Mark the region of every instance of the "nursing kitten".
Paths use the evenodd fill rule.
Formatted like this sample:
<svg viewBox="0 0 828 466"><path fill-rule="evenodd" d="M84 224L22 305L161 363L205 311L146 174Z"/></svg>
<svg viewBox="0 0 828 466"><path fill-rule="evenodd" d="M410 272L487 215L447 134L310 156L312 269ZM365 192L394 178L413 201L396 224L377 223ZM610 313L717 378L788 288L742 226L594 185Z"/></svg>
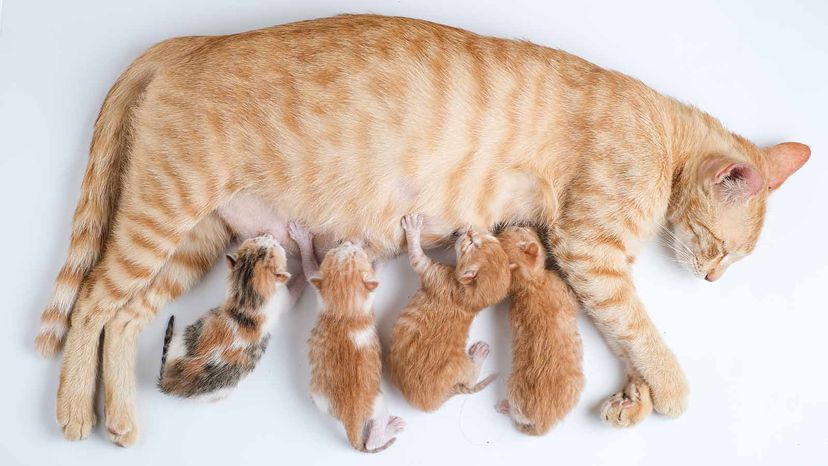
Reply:
<svg viewBox="0 0 828 466"><path fill-rule="evenodd" d="M266 350L272 327L280 316L294 304L305 285L304 277L298 275L287 285L291 275L287 272L285 251L271 236L267 235L245 240L234 255L227 255L230 272L229 296L223 305L210 311L179 334L173 334L174 317L170 317L164 343L158 387L164 393L187 398L196 397L217 401L227 396L245 376L252 371Z"/></svg>
<svg viewBox="0 0 828 466"><path fill-rule="evenodd" d="M485 228L504 221L550 224L550 247L571 286L615 354L627 361L632 389L608 399L609 419L623 418L639 409L626 392L651 393L654 411L676 417L688 406L688 387L683 371L637 295L630 263L665 221L676 237L678 255L698 277L716 280L731 263L753 252L761 230L768 196L809 159L809 147L792 142L761 148L731 132L710 115L657 92L637 80L562 51L522 41L490 37L422 20L370 15L347 15L299 22L231 35L175 38L154 45L128 67L109 91L96 121L88 163L75 212L68 254L42 316L37 348L44 355L56 354L66 341L55 414L67 440L86 438L94 425L97 376L101 372L108 430L120 444L135 443L134 364L137 337L159 308L199 282L229 239L218 215L233 223L225 209L251 198L283 221L300 219L321 237L363 239L371 256L388 257L402 250L399 216L418 210L431 218L424 240L448 235L468 221ZM101 359L98 348L102 329L106 335Z"/></svg>
<svg viewBox="0 0 828 466"><path fill-rule="evenodd" d="M575 296L557 273L545 269L546 253L537 234L529 228L511 227L498 234L501 245L516 268L512 270L510 291L511 303L509 314L512 336L512 373L507 384L507 399L498 404L498 411L511 416L519 430L530 435L543 435L576 405L584 385L581 339L576 326L576 317L579 306Z"/></svg>
<svg viewBox="0 0 828 466"><path fill-rule="evenodd" d="M508 291L510 280L510 264L507 256L496 238L488 234L482 235L469 228L456 240L457 267L436 263L425 255L420 244L420 235L423 225L423 217L417 213L404 216L402 223L408 246L408 254L411 265L420 277L420 287L400 316L393 329L389 359L391 378L411 405L426 411L435 410L452 395L474 393L484 388L495 379L493 374L477 383L482 365L489 353L489 345L481 341L474 344L466 352L466 342L472 321L479 311L502 300Z"/></svg>
<svg viewBox="0 0 828 466"><path fill-rule="evenodd" d="M309 357L311 369L311 396L320 410L336 418L344 425L348 440L354 449L369 453L376 453L389 447L396 439L395 435L404 429L404 423L401 418L389 415L380 386L381 372L381 348L375 328L372 302L378 284L372 266L362 248L350 242L343 243L326 254L320 268L317 263L310 234L297 224L291 223L288 228L289 233L299 246L304 272L319 293L322 308L309 340Z"/></svg>

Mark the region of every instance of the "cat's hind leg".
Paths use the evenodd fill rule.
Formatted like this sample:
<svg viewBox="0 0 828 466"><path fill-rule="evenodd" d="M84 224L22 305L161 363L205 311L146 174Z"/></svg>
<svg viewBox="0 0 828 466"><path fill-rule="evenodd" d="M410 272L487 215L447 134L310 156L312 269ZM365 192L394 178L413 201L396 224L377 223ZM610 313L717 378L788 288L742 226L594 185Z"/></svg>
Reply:
<svg viewBox="0 0 828 466"><path fill-rule="evenodd" d="M468 352L470 363L464 379L455 386L455 394L469 394L478 392L487 386L497 378L496 374L492 374L477 383L483 365L489 354L490 348L486 342L478 341L469 348Z"/></svg>
<svg viewBox="0 0 828 466"><path fill-rule="evenodd" d="M383 394L379 393L375 399L365 445L365 449L370 452L377 452L383 450L392 444L395 440L395 436L405 428L405 424L403 420L396 416L390 416L387 407Z"/></svg>
<svg viewBox="0 0 828 466"><path fill-rule="evenodd" d="M126 447L134 444L138 438L138 425L135 413L135 375L136 347L139 334L154 317L159 309L197 283L212 266L229 241L230 233L222 220L213 213L200 222L188 235L146 290L134 298L106 324L104 332L103 367L106 425L111 440L118 445ZM180 331L178 335L174 335L168 354L168 363L183 354L175 355L175 346L181 346L183 338Z"/></svg>

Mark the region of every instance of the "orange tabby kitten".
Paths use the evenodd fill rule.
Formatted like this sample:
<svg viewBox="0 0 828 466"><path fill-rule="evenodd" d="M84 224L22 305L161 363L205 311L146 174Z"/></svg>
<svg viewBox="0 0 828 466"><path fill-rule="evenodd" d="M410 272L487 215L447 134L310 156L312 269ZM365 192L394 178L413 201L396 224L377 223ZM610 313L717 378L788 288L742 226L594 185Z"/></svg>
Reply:
<svg viewBox="0 0 828 466"><path fill-rule="evenodd" d="M343 423L349 442L357 450L374 454L389 447L396 439L395 435L404 429L404 423L401 418L389 415L380 387L381 371L380 343L375 328L372 302L377 283L370 261L362 249L348 241L326 253L320 269L314 254L311 234L298 225L291 223L288 232L299 246L304 272L317 289L322 302L322 309L309 339L311 375L311 392L314 402L320 410L335 417Z"/></svg>
<svg viewBox="0 0 828 466"><path fill-rule="evenodd" d="M420 237L423 226L423 217L417 213L404 216L402 223L406 238L410 263L421 279L420 288L403 311L393 329L392 344L388 360L392 380L411 405L426 411L436 410L448 397L460 393L474 393L484 388L495 378L493 374L477 383L482 365L489 353L488 343L476 342L466 352L466 342L472 321L479 311L502 300L508 291L510 275L508 258L496 239L490 235L482 235L470 228L456 240L457 267L453 267L435 262L425 255L420 244Z"/></svg>
<svg viewBox="0 0 828 466"><path fill-rule="evenodd" d="M287 271L285 251L269 234L244 241L235 254L227 256L230 273L230 289L226 302L199 319L177 335L173 333L174 316L170 318L164 343L158 386L162 392L186 398L199 397L216 401L224 398L253 370L267 348L271 329L281 315L296 302L306 282L302 276L294 277L290 285L285 286L291 276Z"/></svg>
<svg viewBox="0 0 828 466"><path fill-rule="evenodd" d="M395 256L404 244L397 220L407 212L421 212L433 219L423 237L428 246L468 223L487 228L499 222L548 223L552 249L571 287L615 353L629 364L629 382L637 393L650 393L655 411L677 417L687 406L688 386L678 361L648 317L633 284L631 267L640 245L666 223L675 235L679 256L697 276L717 280L728 265L755 249L769 194L806 162L810 149L802 144L786 143L763 149L732 133L710 115L658 93L636 80L566 53L526 42L487 37L421 20L365 15L349 15L301 22L227 36L176 38L152 46L119 77L105 100L96 124L67 258L43 315L37 346L42 354L55 354L66 343L57 400L57 419L67 440L85 438L97 420L94 412L99 336L105 328L102 375L107 429L120 444L136 441L133 369L137 336L161 306L195 284L224 249L238 212L265 211L268 222L301 221L329 246L335 238L361 239L370 257ZM637 409L637 401L624 396L607 400L611 420L620 411Z"/></svg>
<svg viewBox="0 0 828 466"><path fill-rule="evenodd" d="M536 233L528 228L511 227L498 234L501 245L516 268L512 270L512 280L510 289L511 305L509 313L512 335L512 372L507 385L508 397L497 406L499 411L511 416L519 430L530 435L543 435L576 405L584 385L581 339L576 326L577 301L563 280L554 272L545 269L546 254Z"/></svg>

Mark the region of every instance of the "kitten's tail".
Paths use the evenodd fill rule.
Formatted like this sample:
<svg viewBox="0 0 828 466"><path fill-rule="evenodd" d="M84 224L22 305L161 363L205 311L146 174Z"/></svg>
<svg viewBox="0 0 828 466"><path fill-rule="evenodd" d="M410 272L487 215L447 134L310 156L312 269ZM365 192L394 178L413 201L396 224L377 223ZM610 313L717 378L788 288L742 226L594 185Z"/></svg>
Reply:
<svg viewBox="0 0 828 466"><path fill-rule="evenodd" d="M40 329L35 341L37 351L44 356L52 356L61 350L70 322L70 315L77 299L83 282L100 257L109 234L113 216L119 202L122 175L127 164L132 137L132 114L149 83L153 80L157 67L156 53L151 49L132 64L118 79L108 93L95 123L88 164L81 187L80 197L74 213L70 243L66 260L57 277L51 297L41 316Z"/></svg>
<svg viewBox="0 0 828 466"><path fill-rule="evenodd" d="M368 453L378 453L388 448L396 441L396 437L394 437L389 440L383 445L374 449L368 449L366 446L368 435L375 421L372 419L365 423L356 420L345 423L347 437L353 448L361 452Z"/></svg>
<svg viewBox="0 0 828 466"><path fill-rule="evenodd" d="M497 374L491 374L476 384L470 387L464 384L459 384L455 385L454 390L454 394L471 394L476 393L483 389L487 386L497 378Z"/></svg>
<svg viewBox="0 0 828 466"><path fill-rule="evenodd" d="M172 340L174 333L174 316L170 316L166 329L163 344L161 362L161 366L159 376L159 386L163 377L168 354L170 344Z"/></svg>

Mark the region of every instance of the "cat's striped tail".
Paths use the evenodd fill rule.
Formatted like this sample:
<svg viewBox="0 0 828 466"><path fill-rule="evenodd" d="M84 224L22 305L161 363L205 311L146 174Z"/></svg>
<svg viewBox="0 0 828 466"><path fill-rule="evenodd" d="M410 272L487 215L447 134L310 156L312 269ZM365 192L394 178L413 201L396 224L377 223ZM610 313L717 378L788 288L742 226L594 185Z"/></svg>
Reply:
<svg viewBox="0 0 828 466"><path fill-rule="evenodd" d="M153 48L134 62L118 79L108 93L96 121L90 151L89 160L81 187L80 197L74 213L70 243L66 260L56 279L52 295L41 316L40 330L35 341L37 351L44 356L52 356L61 350L70 322L70 316L84 281L104 251L105 245L120 196L122 174L127 163L131 141L131 121L134 107L138 104L148 84L153 80L157 67L155 57L158 51Z"/></svg>

